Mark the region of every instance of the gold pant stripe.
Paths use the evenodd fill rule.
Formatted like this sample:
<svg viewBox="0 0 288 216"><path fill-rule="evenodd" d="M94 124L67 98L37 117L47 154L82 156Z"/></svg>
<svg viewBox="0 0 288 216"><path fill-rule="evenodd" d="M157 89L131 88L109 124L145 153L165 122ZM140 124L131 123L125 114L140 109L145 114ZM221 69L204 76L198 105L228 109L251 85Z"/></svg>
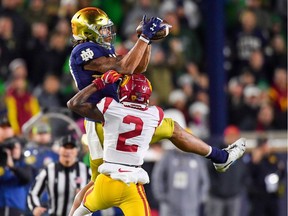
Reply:
<svg viewBox="0 0 288 216"><path fill-rule="evenodd" d="M143 202L144 207L145 211L145 216L149 216L150 208L148 207L149 205L147 202L145 191L143 185L141 185L137 184L137 189L140 196Z"/></svg>

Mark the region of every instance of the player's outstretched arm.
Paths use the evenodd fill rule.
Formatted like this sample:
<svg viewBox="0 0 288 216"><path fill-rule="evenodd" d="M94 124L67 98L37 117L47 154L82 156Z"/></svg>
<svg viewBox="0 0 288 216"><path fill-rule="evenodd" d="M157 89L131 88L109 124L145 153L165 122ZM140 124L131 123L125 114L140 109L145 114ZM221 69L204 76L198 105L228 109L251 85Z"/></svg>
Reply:
<svg viewBox="0 0 288 216"><path fill-rule="evenodd" d="M92 60L87 63L84 67L85 71L86 70L96 71L104 73L108 70L111 69L115 70L122 74L132 74L136 69L141 61L145 57L148 44L140 40L138 40L132 49L124 56L117 56L117 58L105 57L100 57Z"/></svg>
<svg viewBox="0 0 288 216"><path fill-rule="evenodd" d="M183 128L176 122L174 120L174 129L172 137L171 136L170 140L175 146L183 151L188 152L199 154L199 155L204 156L208 155L211 147L202 140L194 136Z"/></svg>
<svg viewBox="0 0 288 216"><path fill-rule="evenodd" d="M148 46L146 49L146 50L140 62L137 67L134 71L133 73L142 73L146 71L149 63L150 62L151 52L151 46Z"/></svg>
<svg viewBox="0 0 288 216"><path fill-rule="evenodd" d="M84 69L89 70L95 70L104 73L110 69L118 71L118 73L124 74L141 73L145 71L147 67L150 57L151 47L149 46L150 40L157 32L163 28L161 25L162 20L158 18L151 18L150 20L146 20L146 17L143 17L144 22L143 27L143 31L141 35L131 50L123 57L114 58L108 57L101 57L93 60L84 66Z"/></svg>

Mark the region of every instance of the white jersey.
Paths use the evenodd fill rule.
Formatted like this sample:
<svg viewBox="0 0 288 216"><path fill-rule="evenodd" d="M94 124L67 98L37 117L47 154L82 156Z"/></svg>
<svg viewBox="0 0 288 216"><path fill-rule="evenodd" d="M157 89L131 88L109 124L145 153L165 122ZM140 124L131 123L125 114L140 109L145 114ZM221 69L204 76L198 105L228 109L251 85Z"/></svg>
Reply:
<svg viewBox="0 0 288 216"><path fill-rule="evenodd" d="M155 128L161 124L164 115L162 109L156 106L152 106L144 110L140 110L133 108L127 107L111 98L104 98L97 106L104 116L105 121L104 126L104 153L103 157L104 161L109 162L129 165L140 166L144 163L144 157L149 147L149 144L155 131Z"/></svg>

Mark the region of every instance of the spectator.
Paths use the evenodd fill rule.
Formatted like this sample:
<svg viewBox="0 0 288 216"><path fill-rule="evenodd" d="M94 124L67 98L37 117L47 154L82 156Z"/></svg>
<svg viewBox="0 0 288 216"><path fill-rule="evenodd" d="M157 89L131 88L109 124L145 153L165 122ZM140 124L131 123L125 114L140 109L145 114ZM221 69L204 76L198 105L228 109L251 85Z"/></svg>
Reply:
<svg viewBox="0 0 288 216"><path fill-rule="evenodd" d="M56 153L52 150L53 138L50 126L46 123L38 123L37 125L33 127L30 142L28 142L25 151L25 155L26 159L25 160L30 164L31 164L34 169L34 176L36 176L40 170L41 169L49 164L49 163L58 161L58 154Z"/></svg>
<svg viewBox="0 0 288 216"><path fill-rule="evenodd" d="M273 82L273 83L269 90L268 89L268 94L271 102L275 110L275 119L276 127L279 129L287 129L287 68L277 68L274 73Z"/></svg>
<svg viewBox="0 0 288 216"><path fill-rule="evenodd" d="M175 148L173 144L168 140L164 140L160 143L162 144L162 149L167 151L161 153L161 157L157 160L152 171L152 186L151 184L154 199L158 201L160 206L160 215L168 216L169 215L199 215L200 207L207 198L207 194L209 186L209 179L205 162L196 155L190 155ZM165 117L171 118L178 122L182 127L189 131L183 113L176 109L166 109L164 112ZM189 205L184 201L191 199L195 200L194 205ZM197 193L200 193L199 199L194 197ZM181 180L181 174L184 179Z"/></svg>
<svg viewBox="0 0 288 216"><path fill-rule="evenodd" d="M69 39L66 35L60 32L53 32L50 37L49 43L49 47L47 50L46 57L44 60L43 64L45 65L45 69L44 73L51 72L55 74L59 77L61 77L63 73L63 67L66 59L69 55L71 51L71 47L68 43Z"/></svg>
<svg viewBox="0 0 288 216"><path fill-rule="evenodd" d="M270 75L271 72L267 71L267 66L265 63L264 55L263 55L262 51L258 50L254 50L256 51L251 52L251 54L248 61L248 70L251 72L255 79L255 83L253 83L259 85L261 84L268 85L269 83L268 77L272 77Z"/></svg>
<svg viewBox="0 0 288 216"><path fill-rule="evenodd" d="M189 113L191 118L191 120L188 125L192 132L196 136L200 138L205 140L205 139L209 138L210 133L209 131L208 116L209 112L209 108L205 103L197 101L190 105L189 109Z"/></svg>
<svg viewBox="0 0 288 216"><path fill-rule="evenodd" d="M1 172L0 179L0 215L11 216L23 216L26 211L26 197L28 193L27 187L33 179L32 172L32 168L25 163L22 152L22 147L19 139L13 138L9 138L0 143L0 155L1 161L0 168Z"/></svg>
<svg viewBox="0 0 288 216"><path fill-rule="evenodd" d="M254 130L255 130L259 132L262 132L270 130L272 131L275 130L275 115L273 107L268 103L263 103L260 107L259 111L257 115L257 119L256 124L254 128L251 129Z"/></svg>
<svg viewBox="0 0 288 216"><path fill-rule="evenodd" d="M21 1L12 0L2 0L0 3L1 4L0 9L0 14L11 19L13 24L12 23L13 41L14 39L13 44L11 40L9 44L6 44L11 48L12 48L16 51L17 49L17 56L13 57L22 57L26 54L25 51L25 42L26 42L29 35L29 26L26 22L23 15L19 9L21 8ZM3 31L7 30L10 31L10 29L3 29Z"/></svg>
<svg viewBox="0 0 288 216"><path fill-rule="evenodd" d="M160 16L164 16L167 12L172 11L176 11L179 18L182 26L187 26L192 29L194 29L198 27L200 23L201 19L201 16L199 8L196 2L192 0L179 0L175 1L171 0L164 0L161 4L159 10Z"/></svg>
<svg viewBox="0 0 288 216"><path fill-rule="evenodd" d="M280 68L285 68L287 69L287 47L285 43L285 40L280 34L276 35L271 39L271 44L272 52L270 56L268 58L269 70L271 71L275 71L275 69ZM270 75L269 80L273 80L273 76L271 76ZM272 73L271 75L273 75Z"/></svg>
<svg viewBox="0 0 288 216"><path fill-rule="evenodd" d="M28 76L29 80L32 84L34 87L42 83L46 73L46 65L42 63L46 61L45 60L47 56L47 47L48 41L49 31L47 23L46 23L42 21L34 21L31 25L31 36L27 42L27 51L29 52L29 56L26 56L27 64L29 68L29 72ZM37 61L34 60L37 59Z"/></svg>
<svg viewBox="0 0 288 216"><path fill-rule="evenodd" d="M4 114L0 116L0 143L4 141L5 139L10 138L15 136L15 134L12 127L11 126L11 125L6 115L4 115Z"/></svg>
<svg viewBox="0 0 288 216"><path fill-rule="evenodd" d="M189 121L189 113L187 107L187 97L184 92L180 89L176 89L171 92L169 96L169 105L173 108L177 109L183 113L185 118L185 123L186 125Z"/></svg>
<svg viewBox="0 0 288 216"><path fill-rule="evenodd" d="M79 191L82 188L87 184L90 178L89 168L82 162L78 161L77 155L79 151L78 145L76 140L70 135L67 136L62 137L59 143L60 144L59 155L59 161L48 164L37 176L33 185L30 189L27 199L29 209L32 211L34 216L39 216L48 210L48 211L49 215L62 216L67 216L71 207L75 196ZM49 200L48 209L40 201L40 197L46 187L48 191L49 196Z"/></svg>
<svg viewBox="0 0 288 216"><path fill-rule="evenodd" d="M7 89L5 97L5 101L7 109L7 113L9 121L16 135L22 133L21 128L23 124L40 111L40 107L37 98L34 97L28 88L27 72L26 63L22 60L23 61L14 62L12 62L16 64L12 67L11 65L12 75L10 84Z"/></svg>
<svg viewBox="0 0 288 216"><path fill-rule="evenodd" d="M263 51L267 44L267 39L264 35L261 30L256 27L257 24L256 17L253 11L249 10L250 9L246 9L242 11L240 18L240 22L241 26L240 27L236 32L233 37L234 50L236 54L236 61L234 65L234 69L237 71L238 67L242 68L247 65L249 59L253 51L258 50L259 50ZM236 75L238 74L233 74Z"/></svg>
<svg viewBox="0 0 288 216"><path fill-rule="evenodd" d="M141 1L137 1L127 13L124 19L123 25L123 36L127 37L126 38L130 37L130 35L135 33L135 30L140 21L141 21L143 14L146 14L147 17L155 17L157 14L155 6L155 1L149 0L139 0ZM111 16L108 13L109 17Z"/></svg>
<svg viewBox="0 0 288 216"><path fill-rule="evenodd" d="M202 60L202 47L196 31L195 30L191 31L191 29L182 26L176 12L172 11L168 11L163 18L169 23L172 27L168 36L160 43L167 55L167 60L166 60L168 64L174 72L173 74L176 78L183 73L185 69L187 61L192 61L196 63L196 64L200 64Z"/></svg>
<svg viewBox="0 0 288 216"><path fill-rule="evenodd" d="M209 180L208 173L205 161L197 155L186 153L174 148L165 152L163 157L156 163L152 173L152 187L155 198L159 201L160 207L160 216L173 216L177 215L186 216L199 216L201 204L202 204L207 200L209 185Z"/></svg>
<svg viewBox="0 0 288 216"><path fill-rule="evenodd" d="M270 29L272 24L271 22L272 14L268 13L270 12L264 8L264 1L262 0L249 0L247 1L246 2L246 6L254 12L257 19L257 26L268 33L269 29Z"/></svg>
<svg viewBox="0 0 288 216"><path fill-rule="evenodd" d="M241 72L239 76L235 78L239 78L240 81L242 86L247 87L245 86L252 85L256 85L256 78L254 73L253 75L253 71L249 68L244 68ZM267 83L265 82L261 83L258 83L260 88L260 86L262 86L266 87L267 85Z"/></svg>
<svg viewBox="0 0 288 216"><path fill-rule="evenodd" d="M242 121L244 114L245 116L244 108L243 89L244 88L242 83L240 82L239 78L236 77L229 80L227 89L228 93L228 120L229 124L238 125L240 125L240 122Z"/></svg>
<svg viewBox="0 0 288 216"><path fill-rule="evenodd" d="M242 159L233 164L233 169L228 170L224 173L216 173L214 167L208 166L209 170L211 186L210 190L210 194L209 198L207 202L206 215L221 216L239 216L242 211L242 197L245 187L244 188L247 177L246 167ZM236 141L240 136L240 132L239 128L233 125L230 125L225 128L223 135L223 140L221 140L218 147L226 147L230 143Z"/></svg>
<svg viewBox="0 0 288 216"><path fill-rule="evenodd" d="M259 111L261 103L261 99L260 97L261 91L257 86L253 85L249 85L245 87L243 92L244 96L244 106L243 111L245 111L246 112L241 115L242 116L241 123L240 121L239 127L243 130L252 130L256 128L255 123L257 120L257 115Z"/></svg>
<svg viewBox="0 0 288 216"><path fill-rule="evenodd" d="M164 51L161 47L156 47L158 48L152 49L152 54L149 67L147 70L147 76L151 81L153 84L153 92L157 92L159 102L165 106L167 106L168 102L168 99L169 95L173 89L174 84L173 83L173 76L171 71L168 66L167 68L166 61L166 55ZM161 82L158 81L161 80Z"/></svg>
<svg viewBox="0 0 288 216"><path fill-rule="evenodd" d="M39 86L34 89L33 94L37 98L42 109L46 109L49 111L56 111L60 109L58 108L64 107L64 101L62 101L63 98L60 92L60 86L61 84L59 79L57 75L52 74L48 74L44 77L44 81L43 84Z"/></svg>
<svg viewBox="0 0 288 216"><path fill-rule="evenodd" d="M248 170L250 174L249 189L249 197L251 205L249 216L277 216L279 212L278 199L279 201L278 189L285 172L284 170L285 164L279 160L277 154L273 153L269 144L269 140L265 137L259 137L257 140L257 144L256 148L252 150L249 160L248 166Z"/></svg>
<svg viewBox="0 0 288 216"><path fill-rule="evenodd" d="M8 16L4 16L4 15L0 13L1 14L0 19L0 50L1 48L0 57L0 71L1 77L3 77L5 81L8 79L9 72L8 67L9 63L14 59L18 57L19 57L19 52L20 52L18 44L21 42L15 38L14 31L13 33L14 26L12 18Z"/></svg>
<svg viewBox="0 0 288 216"><path fill-rule="evenodd" d="M34 24L32 23L39 22L43 22L48 23L49 18L48 17L46 13L45 6L45 1L43 0L31 0L30 2L29 0L28 6L24 13L24 17L30 26Z"/></svg>
<svg viewBox="0 0 288 216"><path fill-rule="evenodd" d="M187 73L183 73L177 80L177 86L182 89L182 90L185 94L187 98L187 104L191 104L195 97L194 87L195 89L194 83L195 81L191 75Z"/></svg>

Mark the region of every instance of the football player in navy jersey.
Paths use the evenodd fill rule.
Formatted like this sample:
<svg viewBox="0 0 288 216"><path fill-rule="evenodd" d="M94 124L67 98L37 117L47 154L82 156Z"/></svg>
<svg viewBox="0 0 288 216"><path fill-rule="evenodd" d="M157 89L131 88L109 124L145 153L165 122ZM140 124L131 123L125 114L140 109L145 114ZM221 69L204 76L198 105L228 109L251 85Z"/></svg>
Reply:
<svg viewBox="0 0 288 216"><path fill-rule="evenodd" d="M71 19L74 46L70 58L70 70L72 75L79 90L80 90L89 85L97 76L101 75L107 71L112 69L123 74L141 73L146 70L150 57L151 51L150 40L157 32L163 28L160 26L162 19L153 17L147 21L145 15L143 18L143 22L142 33L134 46L126 56L117 56L113 44L117 35L114 30L113 22L109 18L105 12L98 8L90 7L79 10ZM96 96L92 95L88 102L97 103ZM111 85L112 91L105 91L105 93L111 93L114 97L115 91L113 85ZM97 93L102 95L102 91Z"/></svg>
<svg viewBox="0 0 288 216"><path fill-rule="evenodd" d="M108 70L113 69L123 74L141 73L146 71L151 53L151 39L156 33L164 28L160 26L162 20L156 17L146 20L146 16L143 17L142 33L132 49L124 56L117 56L113 44L115 40L116 36L113 23L109 18L105 12L98 8L92 7L88 7L82 9L75 13L71 20L74 47L71 54L69 63L70 65L70 71L77 87L80 90L91 84L95 77L99 77ZM95 131L96 126L95 121L85 118L85 126L90 154L91 160L96 160L103 157L102 147ZM97 104L103 97L110 97L118 99L117 91L118 83L106 85L105 90L100 90L91 95L87 101L93 104Z"/></svg>

